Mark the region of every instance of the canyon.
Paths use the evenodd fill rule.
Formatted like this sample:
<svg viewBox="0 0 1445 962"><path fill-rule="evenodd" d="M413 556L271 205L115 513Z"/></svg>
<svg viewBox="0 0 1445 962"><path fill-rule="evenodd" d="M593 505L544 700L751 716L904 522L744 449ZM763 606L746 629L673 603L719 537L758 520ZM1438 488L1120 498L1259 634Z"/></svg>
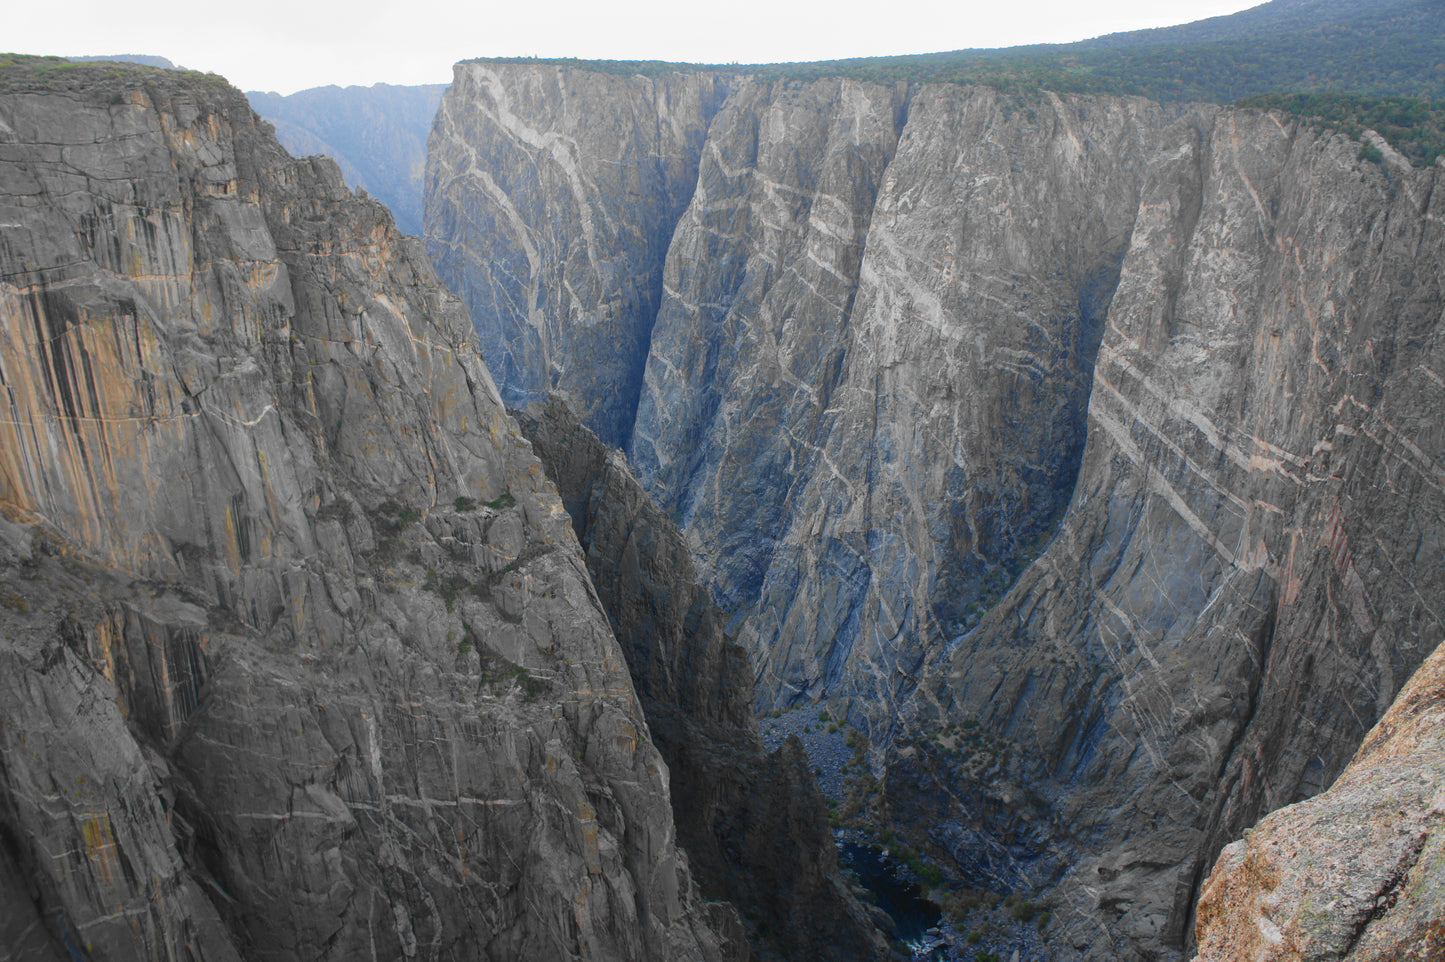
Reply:
<svg viewBox="0 0 1445 962"><path fill-rule="evenodd" d="M353 195L329 158L291 159L237 90L212 75L12 58L0 74L0 674L0 959L737 959L813 951L818 933L797 926L774 937L758 930L807 910L856 956L887 953L871 917L840 878L817 791L795 745L765 757L748 706L752 675L719 634L697 639L688 656L716 670L674 678L666 694L729 723L701 739L678 727L661 754L626 658L665 660L636 635L619 644L562 500L498 395L462 304L438 284L418 239L400 234L383 205ZM677 836L670 768L680 786L714 803L685 826L709 881L701 891ZM771 872L749 875L756 924L714 891L731 883L733 857L758 862L765 849ZM608 522L592 519L590 552L603 552ZM712 618L695 588L695 617Z"/></svg>
<svg viewBox="0 0 1445 962"><path fill-rule="evenodd" d="M1437 958L1440 952L1445 596L1445 354L1438 163L1418 168L1373 131L1354 137L1286 114L1134 97L838 77L800 79L670 65L465 61L441 90L326 91L360 105L318 144L353 143L396 197L416 189L418 102L441 95L427 150L423 242L325 157L291 158L243 95L214 75L9 56L0 67L0 898L0 959L890 959L886 920L842 871L812 763L796 738L765 750L758 715L797 710L847 728L859 751L849 815L939 872L935 896L984 891L1027 901L1030 952L1066 959Z"/></svg>
<svg viewBox="0 0 1445 962"><path fill-rule="evenodd" d="M1193 951L1196 899L1220 850L1266 814L1329 787L1412 673L1443 640L1442 449L1441 241L1434 190L1440 166L1417 169L1372 133L1366 143L1282 114L1129 98L848 80L757 80L739 72L479 61L461 63L439 109L428 151L427 244L438 274L467 301L504 401L521 406L563 390L602 439L625 450L642 484L684 530L699 573L758 671L754 705L762 711L824 700L866 733L882 788L876 811L972 886L1031 893L1050 904L1049 944L1060 958L1174 958Z"/></svg>

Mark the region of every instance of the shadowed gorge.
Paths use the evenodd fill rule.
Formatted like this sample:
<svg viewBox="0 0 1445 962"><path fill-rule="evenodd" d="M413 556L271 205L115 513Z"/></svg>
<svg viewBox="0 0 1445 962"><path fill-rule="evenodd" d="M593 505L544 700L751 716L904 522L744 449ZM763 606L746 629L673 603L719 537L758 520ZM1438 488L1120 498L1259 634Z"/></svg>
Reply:
<svg viewBox="0 0 1445 962"><path fill-rule="evenodd" d="M825 807L801 747L794 741L766 755L751 708L753 674L745 652L724 635L721 616L698 581L681 534L632 475L620 452L606 448L576 417L564 399L556 395L517 414L522 428L557 485L586 555L588 570L627 658L653 737L669 766L678 837L706 894L744 907L750 929L787 955L800 952L813 959L855 960L888 957L872 917L842 883Z"/></svg>

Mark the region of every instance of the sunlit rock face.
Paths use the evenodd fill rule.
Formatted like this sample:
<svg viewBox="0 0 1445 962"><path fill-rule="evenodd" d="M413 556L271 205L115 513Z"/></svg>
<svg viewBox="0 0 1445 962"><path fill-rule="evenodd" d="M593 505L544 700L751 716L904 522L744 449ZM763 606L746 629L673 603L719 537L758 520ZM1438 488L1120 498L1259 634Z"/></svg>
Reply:
<svg viewBox="0 0 1445 962"><path fill-rule="evenodd" d="M842 696L872 737L892 815L973 883L1042 894L1053 903L1048 944L1060 957L1173 958L1189 949L1198 892L1219 849L1264 814L1329 786L1414 668L1441 640L1445 380L1436 169L1413 170L1383 144L1383 164L1363 158L1358 143L1278 115L1123 98L1006 94L982 88L872 85L847 80L761 83L731 74L634 78L538 65L461 64L457 76L486 79L486 97L452 88L433 139L437 157L477 157L478 174L451 160L431 166L428 244L487 338L522 345L475 290L520 285L533 332L571 323L547 303L585 289L612 261L537 211L583 199L641 237L668 230L640 380L583 394L580 408L635 388L637 416L612 430L650 491L683 525L700 571L756 665L760 707ZM677 218L620 219L661 206L663 194L623 205L604 186L627 130L672 131L653 91L692 85L724 93L688 161L697 171ZM528 91L624 97L626 124L563 125L553 100L522 110ZM504 382L581 384L592 354L565 351L561 333L546 361ZM501 224L467 278L447 273L462 222Z"/></svg>
<svg viewBox="0 0 1445 962"><path fill-rule="evenodd" d="M1422 665L1334 784L1323 794L1277 811L1262 820L1244 839L1226 846L1203 889L1197 913L1198 962L1216 962L1245 958L1271 960L1337 959L1422 962L1445 956L1445 925L1439 908L1445 899L1445 680L1445 649L1439 649Z"/></svg>
<svg viewBox="0 0 1445 962"><path fill-rule="evenodd" d="M461 304L438 285L418 242L399 235L383 206L352 197L331 162L292 160L260 125L241 94L215 78L114 67L47 67L19 63L0 73L0 570L0 959L740 959L748 947L715 934L733 910L702 903L675 842L666 768L652 743L620 649L595 598L562 502L501 404Z"/></svg>

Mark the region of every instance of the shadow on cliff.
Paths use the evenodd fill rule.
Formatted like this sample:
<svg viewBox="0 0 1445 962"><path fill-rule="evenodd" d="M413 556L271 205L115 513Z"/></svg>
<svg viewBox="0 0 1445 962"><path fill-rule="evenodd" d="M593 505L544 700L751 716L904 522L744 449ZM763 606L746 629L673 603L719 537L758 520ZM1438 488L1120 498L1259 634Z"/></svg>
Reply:
<svg viewBox="0 0 1445 962"><path fill-rule="evenodd" d="M746 653L726 636L720 614L699 582L682 534L634 478L621 452L607 447L578 419L564 398L555 394L515 415L560 492L586 556L587 569L626 657L653 737L670 769L672 800L679 837L706 896L729 900L742 912L752 942L763 958L796 957L840 962L888 958L889 951L868 908L861 904L841 877L825 806L801 744L794 737L770 754L765 751L750 705L753 679Z"/></svg>

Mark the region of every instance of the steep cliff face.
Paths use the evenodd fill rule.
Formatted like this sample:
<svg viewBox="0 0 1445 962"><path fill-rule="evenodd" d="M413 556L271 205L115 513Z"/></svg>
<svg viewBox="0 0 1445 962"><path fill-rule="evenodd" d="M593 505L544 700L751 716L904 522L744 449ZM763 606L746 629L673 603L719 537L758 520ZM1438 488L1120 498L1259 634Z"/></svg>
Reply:
<svg viewBox="0 0 1445 962"><path fill-rule="evenodd" d="M1436 598L1445 597L1445 565L1433 547L1442 537L1441 323L1443 244L1433 190L1440 168L1415 171L1392 156L1384 168L1357 159L1358 145L1252 113L1224 113L1202 132L1184 131L1146 185L1095 371L1088 444L1074 497L1058 537L981 625L934 661L915 700L931 742L895 769L900 800L921 780L948 785L951 800L933 809L935 843L966 858L969 825L982 820L991 836L1014 839L1011 867L1036 880L1064 870L1062 931L1077 949L1101 955L1126 945L1183 945L1190 935L1193 903L1213 855L1263 814L1329 786L1410 673L1445 635ZM989 769L985 759L940 749L939 738L958 719L971 719L1015 741L1013 760Z"/></svg>
<svg viewBox="0 0 1445 962"><path fill-rule="evenodd" d="M417 242L402 237L381 205L353 199L330 161L293 161L259 125L243 96L217 79L116 67L68 67L21 62L0 75L0 533L0 894L4 958L227 959L725 959L747 955L712 932L674 839L666 774L557 494L502 407L460 303L439 288Z"/></svg>
<svg viewBox="0 0 1445 962"><path fill-rule="evenodd" d="M760 667L759 701L766 705L822 694L860 694L875 704L910 689L926 643L962 631L1012 574L1008 568L1058 518L1077 472L1093 358L1154 140L1180 113L1141 101L1021 99L970 88L885 86L834 80L803 84L680 75L635 84L732 86L700 145L690 202L672 229L635 421L631 424L629 452L645 485L685 526L704 577L729 615L753 614L740 628ZM534 139L566 141L582 167L608 165L630 127L597 119L585 133L557 121L558 101L531 102L539 89L602 97L623 83L614 76L553 68L462 64L457 77L486 76L484 98L458 82L445 100L432 145L429 245L441 273L467 297L483 340L511 323L453 264L454 249L476 247L473 235L450 227L461 219L509 223L477 249L492 259L485 275L493 288L529 280L534 310L567 325L545 300L584 288L576 277L557 285L554 274L613 262L595 253L586 266L550 254L537 239L569 236L547 204L572 204L581 189L592 206L618 205L609 182L572 181L565 192L552 187L552 165L506 155L514 139L444 121L449 115L500 115L503 97ZM555 337L564 369L595 371L595 349L568 349ZM491 163L484 173L469 174L453 155ZM569 373L590 424L587 388ZM503 384L533 382L503 366Z"/></svg>
<svg viewBox="0 0 1445 962"><path fill-rule="evenodd" d="M692 195L705 130L727 89L720 78L695 73L651 80L539 68L500 69L481 64L460 64L437 116L428 146L426 229L429 253L440 274L484 323L477 324L484 352L510 406L519 407L559 389L573 394L587 422L608 444L621 445L630 435L652 326L659 306L662 265L676 220Z"/></svg>
<svg viewBox="0 0 1445 962"><path fill-rule="evenodd" d="M667 764L679 839L706 894L745 908L752 933L765 951L776 949L786 956L842 962L890 957L870 917L841 880L825 806L803 750L796 740L768 755L751 708L753 674L745 652L724 634L721 615L698 580L682 533L645 492L618 450L610 450L578 420L565 400L555 395L519 414L519 423L556 483L586 554L588 570L626 656L654 738Z"/></svg>
<svg viewBox="0 0 1445 962"><path fill-rule="evenodd" d="M1434 169L1413 170L1387 148L1383 166L1359 159L1359 144L1274 115L1114 98L1019 96L963 87L897 88L831 81L805 85L712 79L730 89L700 146L696 187L670 241L630 450L641 479L684 526L701 571L759 666L758 703L768 706L826 694L852 696L852 718L871 729L891 815L975 884L1051 894L1050 944L1061 957L1174 958L1189 945L1194 900L1216 852L1263 814L1329 786L1413 669L1445 636L1436 598L1445 597L1441 339L1441 251ZM432 180L432 250L457 244L448 219L510 217L539 292L557 267L532 240L552 227L521 212L547 185L528 164L487 170L487 190L461 191L462 178ZM500 90L613 89L619 78L560 68L466 65ZM439 126L433 146L492 158L490 142ZM512 122L545 143L550 115L540 107ZM472 297L473 319L485 330L492 315Z"/></svg>

